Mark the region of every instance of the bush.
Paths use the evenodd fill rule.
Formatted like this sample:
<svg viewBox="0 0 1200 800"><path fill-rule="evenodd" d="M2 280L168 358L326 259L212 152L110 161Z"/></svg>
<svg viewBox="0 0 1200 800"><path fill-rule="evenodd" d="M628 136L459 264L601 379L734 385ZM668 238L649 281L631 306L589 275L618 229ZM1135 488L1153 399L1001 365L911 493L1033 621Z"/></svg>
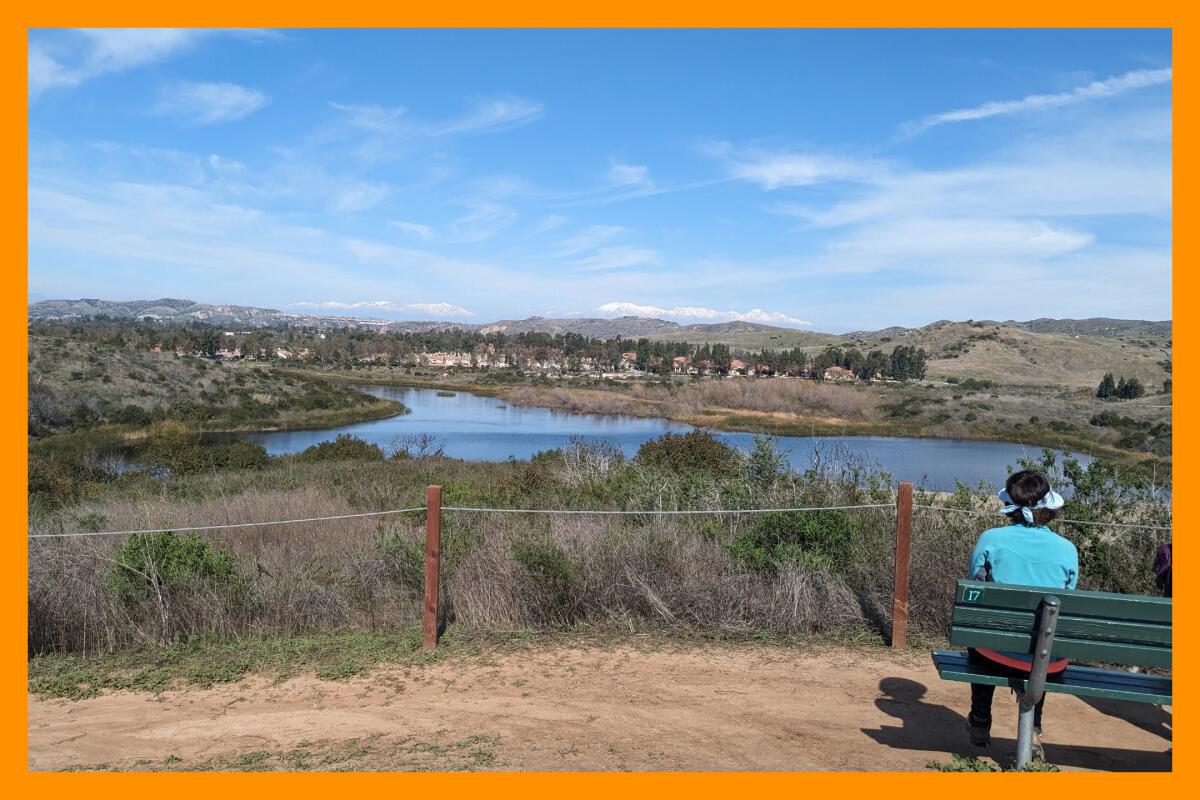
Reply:
<svg viewBox="0 0 1200 800"><path fill-rule="evenodd" d="M743 459L737 450L721 442L706 431L695 430L686 434L668 433L658 439L644 442L639 449L636 460L649 467L676 472L701 472L728 477L739 471Z"/></svg>
<svg viewBox="0 0 1200 800"><path fill-rule="evenodd" d="M232 556L194 533L181 536L169 531L134 534L119 548L108 576L109 587L120 602L130 604L183 590L199 588L237 590L245 583Z"/></svg>
<svg viewBox="0 0 1200 800"><path fill-rule="evenodd" d="M989 380L983 380L972 378L968 378L959 382L959 388L970 391L977 391L998 388L999 384L995 381Z"/></svg>
<svg viewBox="0 0 1200 800"><path fill-rule="evenodd" d="M529 596L538 613L547 623L569 625L575 621L578 590L581 580L581 569L565 552L552 542L548 541L527 540L514 542L512 546L513 555L531 585Z"/></svg>
<svg viewBox="0 0 1200 800"><path fill-rule="evenodd" d="M411 538L407 538L399 533L381 533L376 543L387 579L415 595L422 593L424 588L424 542Z"/></svg>
<svg viewBox="0 0 1200 800"><path fill-rule="evenodd" d="M240 440L225 444L217 444L204 447L207 462L214 468L238 470L243 469L261 469L269 463L271 458L262 444L248 440Z"/></svg>
<svg viewBox="0 0 1200 800"><path fill-rule="evenodd" d="M310 447L305 450L297 457L299 461L307 463L327 461L385 461L385 454L380 447L348 434L340 434L333 442L326 441Z"/></svg>
<svg viewBox="0 0 1200 800"><path fill-rule="evenodd" d="M782 565L793 562L800 562L812 567L819 567L834 573L844 573L855 533L855 525L850 515L843 511L821 511L817 512L769 512L758 517L750 530L734 538L727 547L735 566L745 571L770 574L777 572Z"/></svg>
<svg viewBox="0 0 1200 800"><path fill-rule="evenodd" d="M155 426L141 449L141 459L150 466L168 469L174 474L185 474L202 470L205 465L200 445L200 435L183 423L175 421L168 421Z"/></svg>
<svg viewBox="0 0 1200 800"><path fill-rule="evenodd" d="M776 440L768 436L755 436L755 445L747 460L746 470L747 478L752 482L764 488L771 486L781 475L787 472L788 464L786 455L778 450Z"/></svg>

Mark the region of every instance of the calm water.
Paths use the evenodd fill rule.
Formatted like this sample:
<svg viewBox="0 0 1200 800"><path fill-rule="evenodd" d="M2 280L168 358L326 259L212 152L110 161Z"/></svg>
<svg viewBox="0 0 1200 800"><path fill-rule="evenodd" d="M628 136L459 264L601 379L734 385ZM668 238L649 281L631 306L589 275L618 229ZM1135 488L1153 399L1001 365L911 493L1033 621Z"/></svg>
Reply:
<svg viewBox="0 0 1200 800"><path fill-rule="evenodd" d="M502 461L513 457L525 459L540 451L564 446L573 439L606 440L618 445L627 455L633 455L643 442L669 432L687 432L692 426L666 420L625 416L574 414L538 408L509 406L504 400L455 391L454 396L441 396L433 389L385 386L361 386L364 392L401 402L411 409L411 414L319 430L250 433L238 435L263 444L271 455L290 454L346 433L381 446L386 451L407 438L429 435L451 457L473 460ZM808 468L816 452L853 454L891 473L896 480L909 479L935 489L954 489L955 478L972 485L982 480L994 485L1003 481L1006 465L1015 464L1022 455L1039 456L1040 448L1001 443L892 437L779 437L779 444L794 468ZM745 451L753 446L753 433L716 433L722 441Z"/></svg>

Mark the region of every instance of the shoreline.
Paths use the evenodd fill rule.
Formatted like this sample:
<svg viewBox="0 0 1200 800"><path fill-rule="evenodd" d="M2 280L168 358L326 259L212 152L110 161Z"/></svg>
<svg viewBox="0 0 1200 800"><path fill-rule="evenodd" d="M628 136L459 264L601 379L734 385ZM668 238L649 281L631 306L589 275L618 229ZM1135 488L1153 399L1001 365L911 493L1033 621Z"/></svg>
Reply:
<svg viewBox="0 0 1200 800"><path fill-rule="evenodd" d="M1152 464L1171 465L1153 454L1127 451L1102 442L1046 429L1031 430L1029 438L1022 441L995 429L974 428L951 436L941 435L925 426L893 421L856 421L832 422L828 420L769 412L710 407L691 415L658 413L661 401L630 397L619 392L564 386L488 386L469 381L458 382L430 380L419 377L372 377L315 370L285 368L281 370L300 378L326 380L360 386L376 385L459 391L482 396L500 398L517 407L542 408L570 413L600 416L628 416L665 420L724 432L796 437L873 437L948 440L998 443L1075 452L1136 467ZM609 393L630 405L617 411L607 412L580 410L554 400L548 392L556 389L578 395ZM528 398L512 396L521 389L536 393L547 402L528 402Z"/></svg>

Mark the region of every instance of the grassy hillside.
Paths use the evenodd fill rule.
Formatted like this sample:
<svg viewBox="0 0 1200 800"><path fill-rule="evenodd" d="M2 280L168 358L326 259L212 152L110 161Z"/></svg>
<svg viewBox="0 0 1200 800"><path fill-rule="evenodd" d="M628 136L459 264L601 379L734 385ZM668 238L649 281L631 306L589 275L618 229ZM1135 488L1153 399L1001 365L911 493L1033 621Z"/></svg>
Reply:
<svg viewBox="0 0 1200 800"><path fill-rule="evenodd" d="M30 335L29 340L29 431L36 436L88 428L107 423L140 426L168 419L184 421L206 429L240 429L314 426L340 424L356 419L386 416L403 410L400 404L371 397L340 384L299 379L254 364L229 364L167 352L159 353L77 338Z"/></svg>
<svg viewBox="0 0 1200 800"><path fill-rule="evenodd" d="M653 335L657 340L728 345L736 350L789 349L798 347L815 354L830 345L888 352L900 345L910 345L925 349L931 355L927 376L934 380L948 378L991 380L1002 384L1093 389L1107 373L1140 380L1152 391L1158 390L1171 373L1163 366L1171 361L1171 338L1152 325L1131 329L1127 335L1082 335L1065 332L1038 332L999 323L940 322L916 329L893 328L882 331L844 335L784 330L716 333L676 332Z"/></svg>
<svg viewBox="0 0 1200 800"><path fill-rule="evenodd" d="M942 322L888 336L867 337L853 341L861 349L890 349L898 345L912 345L925 349L931 356L927 371L930 379L950 377L990 380L1009 385L1031 385L1094 389L1108 371L1119 377L1138 378L1152 391L1160 389L1163 381L1172 376L1163 366L1171 361L1171 338L1151 335L1119 337L1082 336L1063 333L1039 333L997 324Z"/></svg>

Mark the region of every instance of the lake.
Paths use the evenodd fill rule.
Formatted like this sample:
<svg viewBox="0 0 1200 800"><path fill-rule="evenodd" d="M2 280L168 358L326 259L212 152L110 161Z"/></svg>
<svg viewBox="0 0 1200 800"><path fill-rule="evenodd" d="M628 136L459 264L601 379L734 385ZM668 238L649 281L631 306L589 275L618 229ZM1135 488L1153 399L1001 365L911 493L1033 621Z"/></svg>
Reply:
<svg viewBox="0 0 1200 800"><path fill-rule="evenodd" d="M626 455L633 456L642 443L668 432L685 433L693 427L669 420L615 415L576 414L540 408L509 406L505 400L458 391L449 396L435 389L375 385L357 387L371 395L399 401L412 410L409 414L318 430L259 432L236 435L262 444L271 455L292 454L342 434L351 434L390 451L397 443L427 435L451 457L472 460L498 461L527 458L540 451L566 446L572 439L606 440L618 446ZM793 468L808 468L817 452L826 457L852 455L890 472L895 480L910 480L936 490L953 490L956 479L972 485L982 481L994 486L1002 485L1007 465L1015 465L1021 456L1039 456L1042 448L1006 443L896 437L777 437ZM753 446L754 433L714 432L719 439L744 451ZM1083 464L1091 459L1077 456Z"/></svg>

